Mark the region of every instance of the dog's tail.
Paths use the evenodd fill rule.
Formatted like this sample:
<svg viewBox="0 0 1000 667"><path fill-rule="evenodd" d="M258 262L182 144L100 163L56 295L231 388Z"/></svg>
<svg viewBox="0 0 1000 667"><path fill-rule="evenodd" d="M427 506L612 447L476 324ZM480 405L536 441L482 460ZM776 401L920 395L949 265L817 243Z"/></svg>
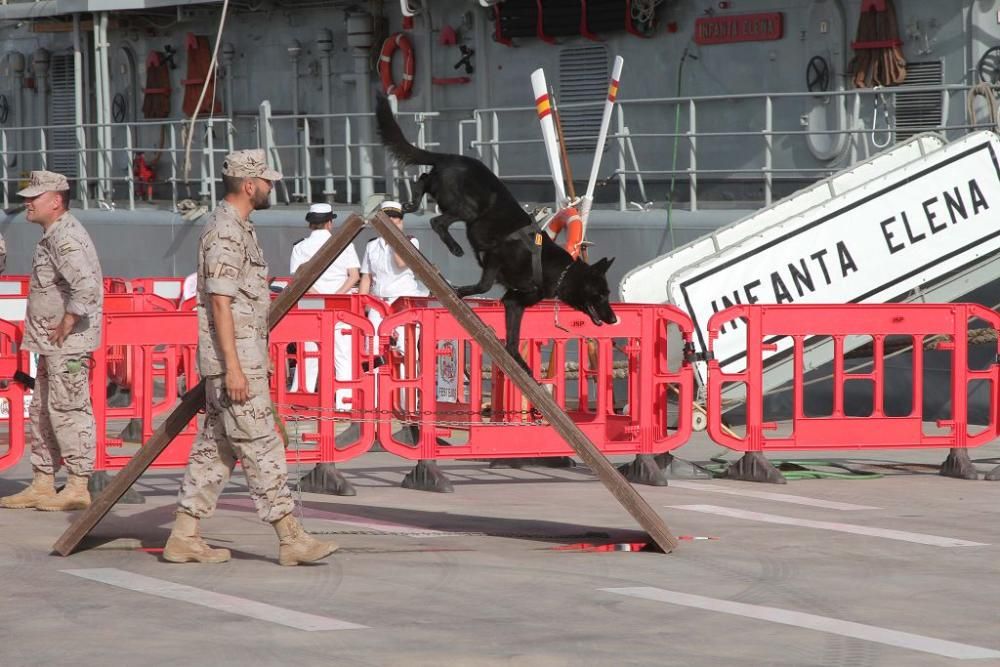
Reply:
<svg viewBox="0 0 1000 667"><path fill-rule="evenodd" d="M435 165L441 155L421 149L411 144L406 138L395 119L387 97L381 94L377 94L376 103L376 115L378 130L384 144L400 164L407 165Z"/></svg>

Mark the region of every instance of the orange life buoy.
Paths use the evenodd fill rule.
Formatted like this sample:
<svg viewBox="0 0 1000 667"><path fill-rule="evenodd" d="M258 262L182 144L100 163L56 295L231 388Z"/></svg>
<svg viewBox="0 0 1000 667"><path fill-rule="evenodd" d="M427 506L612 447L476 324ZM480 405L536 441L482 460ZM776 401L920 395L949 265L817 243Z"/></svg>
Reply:
<svg viewBox="0 0 1000 667"><path fill-rule="evenodd" d="M384 42L380 53L379 72L383 89L386 95L394 95L399 99L408 99L411 95L415 71L415 63L412 44L407 36L401 31L388 37ZM392 58L398 47L404 55L402 82L397 86L392 77Z"/></svg>
<svg viewBox="0 0 1000 667"><path fill-rule="evenodd" d="M550 234L554 239L564 228L566 232L566 237L563 247L576 260L582 252L583 232L583 222L577 209L571 206L560 210L556 213L548 227Z"/></svg>

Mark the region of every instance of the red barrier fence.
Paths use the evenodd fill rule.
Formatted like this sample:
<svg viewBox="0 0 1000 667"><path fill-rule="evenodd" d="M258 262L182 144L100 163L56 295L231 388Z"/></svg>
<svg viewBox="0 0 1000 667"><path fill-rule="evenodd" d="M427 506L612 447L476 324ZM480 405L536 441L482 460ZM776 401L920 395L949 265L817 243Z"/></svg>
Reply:
<svg viewBox="0 0 1000 667"><path fill-rule="evenodd" d="M813 449L965 448L979 446L998 437L997 392L1000 370L995 359L986 369L970 370L968 334L970 322L979 320L995 330L1000 328L1000 314L976 304L944 304L753 305L732 307L713 316L709 323L710 350L721 327L739 318L744 321L747 338L746 368L743 372L722 373L718 360L708 360L708 433L715 442L737 451ZM924 391L924 345L931 336L941 337L936 349L951 350L951 419L937 421L937 429L944 433L927 433L922 414ZM785 347L793 357L792 389L794 402L790 433L771 435L778 425L764 421L764 359ZM833 345L832 362L833 405L829 415L808 415L805 411L805 349L808 340L817 336L828 336ZM907 415L888 415L885 410L886 370L885 361L886 343L892 336L892 343L912 344L912 405ZM745 385L746 413L746 434L742 438L726 432L723 424L722 393L732 382ZM968 416L969 388L977 383L987 384L993 409L987 425L971 432ZM870 337L873 359L870 372L845 371L845 340L853 335ZM873 399L870 414L855 416L845 414L845 388L849 382L870 383Z"/></svg>
<svg viewBox="0 0 1000 667"><path fill-rule="evenodd" d="M134 447L107 433L108 421L114 419L136 419L141 426L136 440L146 442L157 426L157 417L165 416L177 402L179 371L181 367L193 370L197 338L197 316L194 311L174 311L160 312L107 312L104 321L104 344L96 350L92 384L93 407L97 426L97 452L95 470L118 469L125 465L134 453ZM131 383L131 400L126 407L110 407L106 390L110 369L109 355L122 348L129 350L128 360ZM196 429L193 419L184 432L180 434L154 463L154 467L180 467L186 463ZM151 298L160 299L154 295L130 295L139 304ZM186 379L190 387L198 381L192 372Z"/></svg>
<svg viewBox="0 0 1000 667"><path fill-rule="evenodd" d="M21 328L10 322L0 320L0 400L5 401L5 409L7 413L8 439L7 449L0 454L0 470L15 466L25 451L24 387L12 379L17 371L27 373L29 366L29 354L21 348L22 336Z"/></svg>
<svg viewBox="0 0 1000 667"><path fill-rule="evenodd" d="M370 417L375 407L375 384L373 374L362 371L361 362L371 360L373 354L365 351L365 340L374 335L374 327L362 314L342 308L335 310L296 309L288 313L270 335L271 358L277 360L272 378L272 394L278 414L285 422L287 431L302 443L314 445L289 451L289 460L301 463L340 462L348 460L367 451L376 438L376 423ZM352 338L351 379L336 379L334 372L334 339L341 336ZM315 359L319 370L315 389L306 386L305 364ZM350 412L338 412L333 408L337 391L349 391ZM293 360L300 390L295 392L289 391L288 361ZM358 428L337 433L338 424L346 427L348 420L355 420ZM353 309L359 309L361 300L346 296L339 300L349 303L353 298ZM290 344L294 344L294 352L288 352ZM308 342L316 351L306 349Z"/></svg>
<svg viewBox="0 0 1000 667"><path fill-rule="evenodd" d="M746 371L723 373L715 359L708 362L708 433L715 442L738 451L825 449L962 448L979 446L1000 436L1000 366L996 355L982 368L970 368L968 333L972 321L1000 330L1000 314L971 304L828 305L736 306L715 315L709 325L710 348L720 327L740 318L747 333ZM271 334L272 399L299 445L289 451L289 460L301 463L342 462L364 453L376 439L389 451L410 460L504 458L572 455L571 451L445 309L429 306L430 300L399 300L389 314L383 302L358 295L308 296ZM597 327L581 314L547 301L524 313L521 351L537 379L606 455L657 454L677 448L689 440L695 379L690 363L667 364L680 356L692 333L691 321L679 310L666 306L615 304L619 325ZM144 291L106 294L103 344L95 353L92 391L98 431L97 470L120 469L136 450L109 431L109 423L135 421L140 430L128 438L145 441L177 401L182 381L188 388L196 383L197 313L177 310L169 299ZM0 399L8 400L10 437L6 453L0 448L0 471L15 464L25 449L22 387L8 380L17 369L27 371L29 354L20 349L22 324L0 320ZM935 348L949 351L950 415L933 426L923 422L924 347L935 336ZM783 353L790 361L793 414L780 430L764 416L765 359ZM830 414L812 414L806 407L807 351L818 336L829 339L832 396ZM912 345L912 406L904 415L886 409L887 352ZM744 385L746 415L745 437L735 434L723 425L722 397L731 384ZM183 467L195 432L194 421L154 464L159 467ZM870 385L873 404L867 414L849 414L845 406L846 387L852 382ZM967 400L972 390L988 391L992 409L985 425L970 425ZM502 335L504 310L496 301L473 301L480 318ZM336 340L350 340L350 378L337 378L333 372ZM845 355L858 335L870 340L870 368L861 368ZM111 381L130 390L110 406L106 389ZM365 312L373 307L385 316L377 335ZM319 368L317 387L308 387L306 365ZM24 298L0 294L0 305ZM376 354L389 360L374 373ZM338 392L349 394L336 410Z"/></svg>
<svg viewBox="0 0 1000 667"><path fill-rule="evenodd" d="M523 355L539 382L549 388L554 398L604 454L653 454L668 451L686 442L691 431L690 406L693 399L693 369L687 364L672 370L667 368L668 329L675 328L683 340L690 340L692 325L688 317L673 307L615 304L619 325L595 326L585 315L562 308L557 320L555 303L546 302L525 311L522 326ZM444 308L405 309L386 318L380 329L383 335L398 329L405 340L403 353L394 355L388 371L379 374L379 411L415 428L392 433L392 423L379 422L379 442L389 451L407 459L502 458L573 455L573 450L535 414L516 387L506 378ZM475 312L496 331L504 332L504 310L493 301L477 307ZM626 381L623 395L615 396L614 365L617 356ZM543 348L555 369L550 378L543 368ZM678 405L676 426L670 423L668 407ZM568 377L567 364L576 368L576 379ZM449 376L456 378L452 387L444 384Z"/></svg>

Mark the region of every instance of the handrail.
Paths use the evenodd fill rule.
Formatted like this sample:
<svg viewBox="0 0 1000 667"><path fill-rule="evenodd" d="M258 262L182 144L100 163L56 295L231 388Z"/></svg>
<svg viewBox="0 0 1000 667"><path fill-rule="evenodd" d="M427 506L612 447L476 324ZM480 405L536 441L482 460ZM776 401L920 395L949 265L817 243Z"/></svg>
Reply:
<svg viewBox="0 0 1000 667"><path fill-rule="evenodd" d="M944 85L825 91L819 95L807 92L779 92L626 99L618 98L616 125L609 134L611 148L602 168L603 183L618 183L618 210L627 210L630 188L636 187L645 200L646 180L672 176L687 180L673 195L686 191L690 210L697 210L706 179L760 182L765 205L774 200L777 179L814 180L833 173L881 149L870 141L873 128L867 126L876 101L894 95L893 111L899 106L899 95L940 93L942 101L941 122L933 127L906 129L906 135L931 129L953 139L976 128L963 114L970 85ZM267 149L283 164L288 188L278 191L284 201L308 201L321 196L359 204L377 179L388 178L385 190L397 196L409 189L410 174L387 163L370 114L342 113L244 115L198 119L195 131L201 159L194 162L190 183L197 183L197 194L211 206L224 155L234 148L262 147L262 136L268 136ZM97 182L97 163L111 165L99 178L128 209L135 208L137 178L133 172L137 154L161 155L152 184L158 197L176 210L182 192L178 151L190 123L182 118L105 124L0 126L0 145L5 159L0 166L0 188L5 209L27 172L78 155L79 184L77 193L86 208L91 203L89 188ZM472 109L467 117L443 119L439 112L400 112L399 117L408 137L419 147L476 156L505 180L529 182L549 180L532 105ZM847 137L836 144L839 153L830 159L803 157L798 142L810 137ZM845 99L842 127L810 129L808 109L821 109ZM668 170L663 151L676 139L682 145L676 168ZM888 127L878 126L878 138L889 137L891 144L902 136L892 116ZM561 111L601 109L603 102L563 102ZM660 120L673 116L678 105L683 124L677 133ZM593 141L588 135L567 139L572 155L574 146ZM111 134L111 145L103 148L95 136L106 131ZM705 111L725 104L717 114Z"/></svg>

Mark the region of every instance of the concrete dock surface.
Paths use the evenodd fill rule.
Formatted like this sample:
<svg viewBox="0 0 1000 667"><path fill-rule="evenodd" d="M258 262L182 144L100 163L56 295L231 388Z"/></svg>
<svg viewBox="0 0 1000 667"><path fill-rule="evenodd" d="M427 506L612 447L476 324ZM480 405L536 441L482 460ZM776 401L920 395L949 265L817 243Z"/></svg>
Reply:
<svg viewBox="0 0 1000 667"><path fill-rule="evenodd" d="M306 529L339 543L340 550L318 566L279 567L273 530L258 520L238 469L212 518L201 522L208 543L232 549L234 559L222 565L169 564L159 554L169 533L182 470L148 471L135 486L147 503L116 506L76 553L63 559L50 548L75 515L0 509L0 665L390 665L801 665L832 666L1000 664L1000 483L942 478L932 467L946 456L942 450L803 453L788 458L825 458L884 475L877 479L815 479L774 486L717 479L671 479L669 487L635 487L682 540L672 555L630 551L647 538L587 468L490 468L486 462L440 462L456 492L442 495L399 488L412 463L384 453L368 453L340 467L358 492L353 498L296 493ZM698 433L677 455L701 463L725 452ZM13 493L31 479L27 461L0 476L0 494ZM1000 442L971 451L981 473L1000 463ZM291 465L292 480L309 469Z"/></svg>

